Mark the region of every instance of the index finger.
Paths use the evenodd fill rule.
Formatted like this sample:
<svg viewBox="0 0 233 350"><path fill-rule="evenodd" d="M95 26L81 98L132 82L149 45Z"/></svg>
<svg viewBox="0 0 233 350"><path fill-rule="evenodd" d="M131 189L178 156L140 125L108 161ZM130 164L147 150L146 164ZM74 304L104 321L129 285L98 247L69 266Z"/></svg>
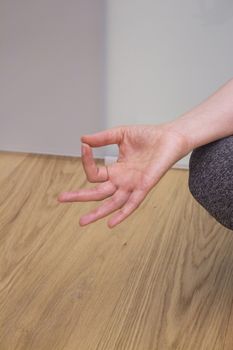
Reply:
<svg viewBox="0 0 233 350"><path fill-rule="evenodd" d="M82 162L84 170L86 174L87 178L90 182L103 182L108 180L108 171L107 166L105 166L97 167L94 159L93 156L91 147L88 145L83 143L81 147L82 153Z"/></svg>

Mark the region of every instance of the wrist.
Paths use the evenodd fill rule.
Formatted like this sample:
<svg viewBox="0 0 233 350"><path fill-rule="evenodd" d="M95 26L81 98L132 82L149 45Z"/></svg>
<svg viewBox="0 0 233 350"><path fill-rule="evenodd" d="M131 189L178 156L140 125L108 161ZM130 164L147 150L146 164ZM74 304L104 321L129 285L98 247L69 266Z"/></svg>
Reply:
<svg viewBox="0 0 233 350"><path fill-rule="evenodd" d="M164 130L171 135L171 137L176 139L178 144L179 144L181 151L183 157L189 154L195 147L192 143L192 141L190 137L186 134L182 124L180 120L179 121L173 120L173 121L165 123L163 125Z"/></svg>

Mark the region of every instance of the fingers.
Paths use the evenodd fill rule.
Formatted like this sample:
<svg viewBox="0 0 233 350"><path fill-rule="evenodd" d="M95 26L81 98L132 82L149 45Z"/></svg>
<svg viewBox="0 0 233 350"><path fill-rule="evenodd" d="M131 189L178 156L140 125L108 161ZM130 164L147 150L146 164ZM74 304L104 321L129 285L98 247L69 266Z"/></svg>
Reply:
<svg viewBox="0 0 233 350"><path fill-rule="evenodd" d="M120 190L117 190L114 195L110 199L105 201L100 207L98 207L91 212L81 217L79 223L82 226L86 225L99 219L104 217L114 211L120 208L128 199L131 193Z"/></svg>
<svg viewBox="0 0 233 350"><path fill-rule="evenodd" d="M87 144L82 144L81 148L82 154L82 162L85 173L89 182L102 182L108 180L108 171L106 166L97 167L94 159L91 147Z"/></svg>
<svg viewBox="0 0 233 350"><path fill-rule="evenodd" d="M115 193L116 189L116 187L109 181L106 182L101 184L100 184L93 188L89 189L79 189L78 191L66 192L59 194L58 199L61 202L74 202L78 201L82 202L89 201L97 201L102 200L110 196Z"/></svg>
<svg viewBox="0 0 233 350"><path fill-rule="evenodd" d="M88 144L93 147L98 147L111 144L118 144L121 142L123 134L123 128L119 126L109 129L90 135L84 135L81 137L81 141Z"/></svg>
<svg viewBox="0 0 233 350"><path fill-rule="evenodd" d="M114 225L115 226L121 222L133 212L140 204L144 199L146 196L148 192L141 190L134 190L129 197L127 202L117 213L112 216L108 222L108 225L111 229Z"/></svg>

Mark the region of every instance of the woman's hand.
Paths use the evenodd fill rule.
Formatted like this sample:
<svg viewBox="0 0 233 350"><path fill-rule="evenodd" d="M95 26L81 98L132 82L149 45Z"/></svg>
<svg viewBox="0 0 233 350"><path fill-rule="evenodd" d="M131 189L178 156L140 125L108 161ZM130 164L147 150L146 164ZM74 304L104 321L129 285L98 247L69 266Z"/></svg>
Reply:
<svg viewBox="0 0 233 350"><path fill-rule="evenodd" d="M90 135L85 135L81 137L82 145L82 162L88 181L94 183L100 183L92 189L82 189L72 192L62 192L57 199L61 202L90 201L100 201L106 199L101 205L89 213L80 218L79 224L83 226L102 218L117 210L108 221L108 226L111 228L121 222L133 212L141 203L149 192L158 182L168 169L191 151L187 141L182 135L172 131L167 124L159 125L126 125L116 127ZM92 153L92 147L98 147L110 144L118 144L119 150L119 154L117 162L110 165L97 168Z"/></svg>

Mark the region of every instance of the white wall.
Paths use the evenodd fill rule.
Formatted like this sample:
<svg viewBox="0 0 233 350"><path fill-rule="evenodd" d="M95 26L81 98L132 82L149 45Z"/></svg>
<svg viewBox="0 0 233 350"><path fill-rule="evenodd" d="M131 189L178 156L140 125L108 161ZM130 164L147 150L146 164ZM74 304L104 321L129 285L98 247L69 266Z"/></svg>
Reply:
<svg viewBox="0 0 233 350"><path fill-rule="evenodd" d="M80 135L87 133L91 133L102 129L105 124L105 103L104 99L105 67L105 0L99 0L39 0L0 0L0 7L0 149L31 152L72 155L80 155Z"/></svg>
<svg viewBox="0 0 233 350"><path fill-rule="evenodd" d="M208 96L233 75L233 47L232 43L233 23L233 0L69 0L65 1L57 0L0 0L0 149L55 154L80 155L80 135L90 133L121 124L157 124L174 119L200 102ZM94 155L101 157L108 155L117 155L117 146L107 146L106 148L94 149ZM182 162L188 164L188 156Z"/></svg>
<svg viewBox="0 0 233 350"><path fill-rule="evenodd" d="M108 21L107 42L108 83L107 94L107 128L120 124L157 124L174 119L201 102L227 80L233 76L233 47L232 43L233 23L233 0L108 0L108 8L107 17ZM116 148L108 149L109 154L116 155ZM189 156L180 162L188 165Z"/></svg>

